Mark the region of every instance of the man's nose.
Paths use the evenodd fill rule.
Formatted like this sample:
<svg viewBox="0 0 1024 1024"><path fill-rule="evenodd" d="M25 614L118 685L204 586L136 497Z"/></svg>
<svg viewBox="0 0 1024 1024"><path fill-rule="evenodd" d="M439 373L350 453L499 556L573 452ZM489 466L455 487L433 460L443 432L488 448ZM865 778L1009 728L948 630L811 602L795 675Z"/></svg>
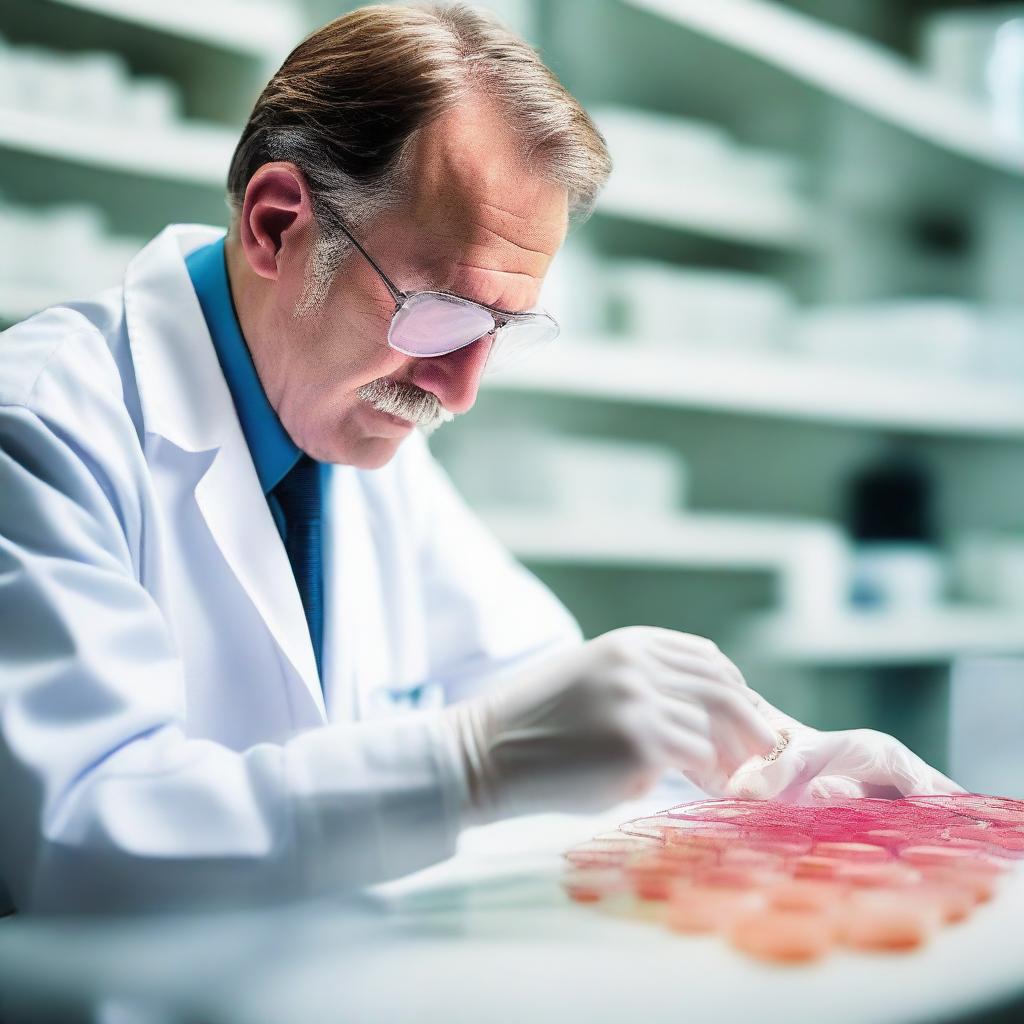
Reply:
<svg viewBox="0 0 1024 1024"><path fill-rule="evenodd" d="M411 381L418 387L433 393L450 413L461 414L470 410L475 402L492 342L492 336L486 336L465 347L442 356L415 359L411 368Z"/></svg>

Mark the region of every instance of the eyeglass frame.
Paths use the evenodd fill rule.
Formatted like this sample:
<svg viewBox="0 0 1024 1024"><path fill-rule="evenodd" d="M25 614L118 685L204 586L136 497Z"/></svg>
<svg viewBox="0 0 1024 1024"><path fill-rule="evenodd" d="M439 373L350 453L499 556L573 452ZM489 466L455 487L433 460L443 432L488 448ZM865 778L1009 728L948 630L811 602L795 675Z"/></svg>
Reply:
<svg viewBox="0 0 1024 1024"><path fill-rule="evenodd" d="M495 322L493 329L480 337L448 352L432 356L411 355L411 358L437 358L468 347L485 336L496 338L501 329L510 323L523 318L543 317L554 325L556 333L552 341L560 334L561 329L559 323L549 314L540 310L515 312L505 310L469 299L455 293L432 288L406 292L398 288L343 223L336 219L335 224L366 260L386 286L395 304L395 309L392 315L392 322L408 300L420 295L436 295L453 298L487 311ZM388 345L396 351L402 351L391 345L389 336Z"/></svg>

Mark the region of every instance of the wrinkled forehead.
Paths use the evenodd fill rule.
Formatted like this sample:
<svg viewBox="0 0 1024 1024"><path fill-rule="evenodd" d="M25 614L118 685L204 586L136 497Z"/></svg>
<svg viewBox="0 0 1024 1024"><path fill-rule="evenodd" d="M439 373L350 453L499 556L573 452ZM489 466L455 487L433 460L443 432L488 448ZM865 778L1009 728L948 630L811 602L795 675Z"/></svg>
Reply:
<svg viewBox="0 0 1024 1024"><path fill-rule="evenodd" d="M567 221L567 192L527 165L506 131L486 109L455 110L437 121L421 136L413 162L415 183L407 210L414 236L412 243L415 265L425 279L420 285L437 286L504 309L527 309L534 305L550 262L564 239Z"/></svg>
<svg viewBox="0 0 1024 1024"><path fill-rule="evenodd" d="M562 240L563 230L536 231L534 224L519 222L501 207L488 204L465 210L465 220L437 217L419 223L414 251L417 270L422 276L420 286L440 288L492 306L510 310L531 308L535 304L550 263Z"/></svg>

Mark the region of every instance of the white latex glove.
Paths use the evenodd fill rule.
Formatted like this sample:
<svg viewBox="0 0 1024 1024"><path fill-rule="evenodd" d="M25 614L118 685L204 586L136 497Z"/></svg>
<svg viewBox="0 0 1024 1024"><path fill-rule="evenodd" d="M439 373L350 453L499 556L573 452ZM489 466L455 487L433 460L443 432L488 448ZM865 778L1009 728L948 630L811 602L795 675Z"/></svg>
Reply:
<svg viewBox="0 0 1024 1024"><path fill-rule="evenodd" d="M752 702L769 722L783 734L787 744L775 757L752 757L729 780L726 791L729 796L752 799L775 799L795 803L830 797L870 797L895 798L903 796L962 793L963 789L933 768L892 736L875 730L820 731L802 724L775 708L753 691L747 690Z"/></svg>
<svg viewBox="0 0 1024 1024"><path fill-rule="evenodd" d="M746 686L738 670L710 640L654 627L632 627L611 632L544 662L482 696L451 706L445 714L462 757L470 794L465 823L479 823L518 814L551 810L592 811L644 792L666 768L677 767L700 778L717 780L721 786L749 757L769 751L779 738L745 695Z"/></svg>

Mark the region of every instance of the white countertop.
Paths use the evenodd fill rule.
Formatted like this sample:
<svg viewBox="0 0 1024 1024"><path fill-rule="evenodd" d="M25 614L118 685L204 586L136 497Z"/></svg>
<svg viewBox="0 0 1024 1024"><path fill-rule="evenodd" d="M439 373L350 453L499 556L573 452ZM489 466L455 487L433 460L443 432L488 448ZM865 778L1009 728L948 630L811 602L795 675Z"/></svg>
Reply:
<svg viewBox="0 0 1024 1024"><path fill-rule="evenodd" d="M493 1022L710 1022L730 1024L775 1017L789 1024L910 1024L948 1020L1019 993L1024 1006L1024 944L1016 932L1024 917L1024 870L1007 879L998 897L964 924L945 928L922 950L911 954L869 955L837 951L820 964L779 968L752 961L714 938L680 936L639 917L619 917L567 900L558 883L564 849L633 815L655 809L649 804L622 807L595 819L553 815L519 819L465 833L457 856L449 862L375 889L368 898L230 915L150 919L137 922L63 922L22 919L0 922L0 991L77 1003L115 993L157 1010L146 1023L202 1018L220 1024L278 1024L282 1021Z"/></svg>

